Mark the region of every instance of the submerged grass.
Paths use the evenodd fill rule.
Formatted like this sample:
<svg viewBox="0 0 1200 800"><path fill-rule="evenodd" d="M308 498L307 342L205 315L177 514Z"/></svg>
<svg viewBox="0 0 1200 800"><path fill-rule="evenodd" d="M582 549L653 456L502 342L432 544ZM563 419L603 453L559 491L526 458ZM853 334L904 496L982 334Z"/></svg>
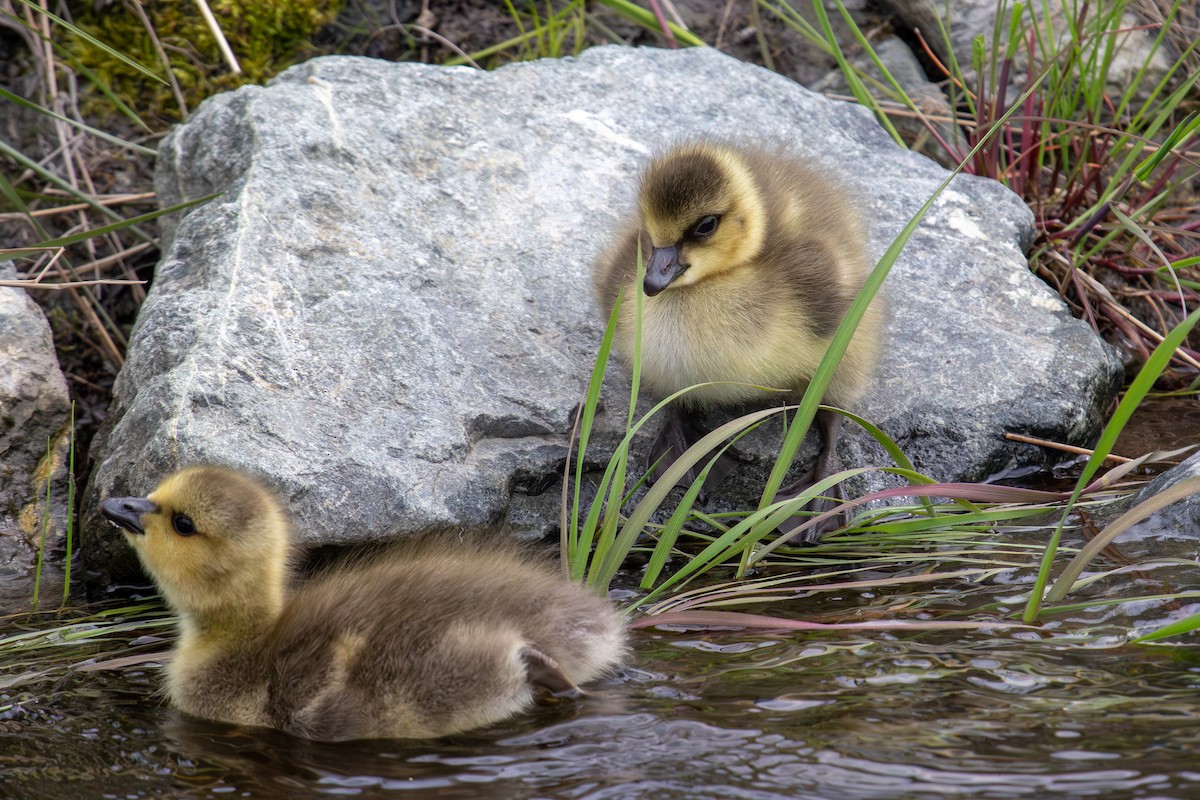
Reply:
<svg viewBox="0 0 1200 800"><path fill-rule="evenodd" d="M17 705L53 704L55 695L71 689L62 689L64 677L101 670L123 669L161 661L174 638L176 621L163 605L156 602L127 603L101 608L64 608L52 614L23 614L0 617L0 716L7 714Z"/></svg>

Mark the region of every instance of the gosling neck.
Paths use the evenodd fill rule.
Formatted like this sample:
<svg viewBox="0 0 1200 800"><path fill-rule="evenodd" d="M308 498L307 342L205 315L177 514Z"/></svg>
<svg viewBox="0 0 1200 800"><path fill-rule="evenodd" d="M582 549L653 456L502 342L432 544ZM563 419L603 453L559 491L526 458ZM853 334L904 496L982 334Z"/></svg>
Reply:
<svg viewBox="0 0 1200 800"><path fill-rule="evenodd" d="M264 637L278 619L282 608L282 598L265 598L261 602L237 605L219 609L185 612L180 614L180 645L185 646L202 644L208 647L241 646Z"/></svg>
<svg viewBox="0 0 1200 800"><path fill-rule="evenodd" d="M188 591L179 593L166 591L167 601L179 612L182 644L203 642L207 645L240 644L260 638L270 630L281 614L285 601L286 570L282 568L223 576L210 582L206 588L188 587Z"/></svg>

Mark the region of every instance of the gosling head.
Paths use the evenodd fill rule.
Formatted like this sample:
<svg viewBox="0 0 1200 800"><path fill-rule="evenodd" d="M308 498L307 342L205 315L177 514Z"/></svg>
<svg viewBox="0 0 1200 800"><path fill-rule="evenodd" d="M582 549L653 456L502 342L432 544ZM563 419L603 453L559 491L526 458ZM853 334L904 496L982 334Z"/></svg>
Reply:
<svg viewBox="0 0 1200 800"><path fill-rule="evenodd" d="M107 498L100 503L101 514L124 530L126 536L170 605L183 615L196 619L267 614L277 611L282 604L289 535L286 517L270 493L248 476L219 467L200 466L183 469L166 478L148 497Z"/></svg>
<svg viewBox="0 0 1200 800"><path fill-rule="evenodd" d="M766 225L765 203L758 181L734 149L711 143L698 143L680 146L652 162L642 177L639 200L643 223L651 248L645 259L644 292L653 297L666 289L691 285L750 262L762 249Z"/></svg>

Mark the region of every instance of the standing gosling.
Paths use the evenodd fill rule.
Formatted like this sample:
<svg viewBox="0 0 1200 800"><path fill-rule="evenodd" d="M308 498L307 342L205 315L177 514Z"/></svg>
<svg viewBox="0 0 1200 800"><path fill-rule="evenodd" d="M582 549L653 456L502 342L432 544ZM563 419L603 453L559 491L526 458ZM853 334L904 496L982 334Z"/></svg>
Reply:
<svg viewBox="0 0 1200 800"><path fill-rule="evenodd" d="M863 227L847 196L819 171L783 154L711 140L679 145L650 163L641 179L638 210L614 245L600 258L593 280L600 307L610 314L620 291L624 290L616 333L617 348L631 362L636 338L636 291L643 290L641 378L652 392L662 397L698 383L721 382L685 393L652 448L650 462L659 461L659 473L706 433L698 414L712 408L766 400L770 395L755 386L786 390L792 402L802 397L847 309L870 272ZM824 400L842 408L861 397L876 361L882 317L878 300L868 308L828 388ZM781 490L778 499L789 497L840 469L835 447L842 416L823 410L816 415L824 443L812 473ZM737 463L727 454L713 466L710 483L718 483ZM644 283L637 285L637 256L639 240L645 269Z"/></svg>
<svg viewBox="0 0 1200 800"><path fill-rule="evenodd" d="M107 498L101 504L101 513L121 528L180 620L180 636L167 672L167 695L177 708L194 716L236 724L266 726L316 740L440 737L493 723L527 710L538 695L579 696L578 686L613 670L625 653L624 621L606 600L560 576L552 567L531 562L504 548L487 551L434 543L340 569L289 591L291 535L285 515L270 493L248 476L216 466L187 467L164 480L147 498Z"/></svg>

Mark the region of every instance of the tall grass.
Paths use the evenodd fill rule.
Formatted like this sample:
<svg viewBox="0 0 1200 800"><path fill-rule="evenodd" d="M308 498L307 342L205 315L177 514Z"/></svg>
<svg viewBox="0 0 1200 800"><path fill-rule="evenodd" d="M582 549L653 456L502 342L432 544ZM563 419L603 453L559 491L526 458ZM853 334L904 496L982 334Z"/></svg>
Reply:
<svg viewBox="0 0 1200 800"><path fill-rule="evenodd" d="M555 9L553 2L529 0L519 3L514 0L505 0L505 7L518 31L518 35L469 53L461 52L446 59L448 65L471 64L475 66L499 64L507 61L576 55L596 39L622 44L622 39L606 25L585 0L568 0ZM695 34L629 0L597 0L596 5L625 20L662 35L672 45L699 46L705 44Z"/></svg>
<svg viewBox="0 0 1200 800"><path fill-rule="evenodd" d="M957 53L946 29L919 32L929 41L926 51L946 89L950 119L930 119L889 72L842 3L836 7L864 57L855 63L835 38L821 3L812 4L822 26L812 26L789 3L760 0L762 5L818 47L835 55L856 100L874 110L879 121L900 141L894 120L914 117L923 122L930 141L942 156L970 173L1002 181L1030 203L1040 233L1030 258L1034 269L1058 290L1079 315L1141 362L1200 297L1200 276L1188 272L1199 263L1194 208L1184 189L1197 173L1200 153L1192 144L1200 123L1196 109L1198 43L1193 35L1173 35L1183 0L1176 0L1158 29L1142 64L1128 77L1118 74L1118 48L1133 34L1122 22L1131 0L1102 3L1070 0L1060 21L1046 4L1000 1L990 37L976 36L968 53ZM1190 383L1200 369L1195 344L1181 342L1163 379L1173 384ZM1150 66L1170 38L1181 50L1157 78ZM1001 131L983 148L973 148L999 124Z"/></svg>
<svg viewBox="0 0 1200 800"><path fill-rule="evenodd" d="M16 276L0 280L0 286L27 290L43 303L54 328L61 360L73 397L80 388L89 396L102 392L124 362L127 322L114 314L114 297L128 292L135 305L144 298L144 282L137 272L154 254L158 239L149 222L211 198L138 214L138 207L155 199L152 192L128 192L102 188L111 159L152 159L156 150L132 138L147 135L151 128L96 75L76 60L62 42L74 37L155 82L167 82L153 70L100 41L66 19L29 0L0 0L0 23L24 39L35 92L27 98L0 87L0 106L30 122L25 141L0 141L0 223L13 246L0 250L0 264L12 263ZM65 552L63 556L63 606L70 598L76 533L77 405L73 398L67 425ZM51 442L46 457L46 496L34 566L33 609L40 607L54 503L51 485L61 465L51 464L58 447ZM127 139L84 122L82 96L88 89L109 100L112 108L128 125ZM46 154L22 150L46 144L35 132L57 145ZM90 413L86 425L97 425Z"/></svg>

